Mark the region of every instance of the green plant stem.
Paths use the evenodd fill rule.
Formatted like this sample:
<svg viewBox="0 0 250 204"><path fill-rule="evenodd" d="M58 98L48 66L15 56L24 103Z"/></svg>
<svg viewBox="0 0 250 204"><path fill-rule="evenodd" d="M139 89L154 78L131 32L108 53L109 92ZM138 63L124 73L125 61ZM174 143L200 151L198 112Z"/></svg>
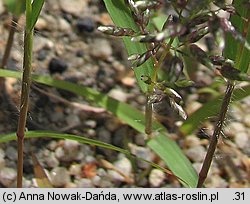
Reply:
<svg viewBox="0 0 250 204"><path fill-rule="evenodd" d="M26 26L24 38L24 53L23 72L22 85L21 96L20 111L17 130L18 148L18 158L17 183L17 187L20 188L22 187L23 165L23 150L25 131L26 125L27 115L29 104L29 95L31 83L31 74L32 66L31 68L32 56L33 32L33 28L31 29L30 29L28 21L31 20L30 18L32 10L31 4L31 0L27 0L26 3Z"/></svg>
<svg viewBox="0 0 250 204"><path fill-rule="evenodd" d="M12 47L14 36L16 30L16 26L18 22L18 17L14 16L12 18L11 28L10 26L9 34L6 46L3 57L1 64L2 69L3 68L6 68L7 62L9 58L11 49Z"/></svg>
<svg viewBox="0 0 250 204"><path fill-rule="evenodd" d="M230 81L228 81L228 82L224 98L222 103L220 112L218 120L216 124L214 132L210 140L210 144L206 155L204 160L202 168L199 174L198 185L197 183L197 188L201 188L202 187L204 182L207 177L208 172L210 168L214 154L223 126L228 109L231 98L232 93L234 89L234 82Z"/></svg>

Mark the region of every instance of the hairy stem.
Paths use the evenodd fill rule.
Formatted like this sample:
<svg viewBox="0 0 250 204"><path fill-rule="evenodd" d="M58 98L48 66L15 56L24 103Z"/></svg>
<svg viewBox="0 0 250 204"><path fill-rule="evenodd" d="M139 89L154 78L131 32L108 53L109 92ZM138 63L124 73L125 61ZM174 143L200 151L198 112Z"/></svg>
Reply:
<svg viewBox="0 0 250 204"><path fill-rule="evenodd" d="M216 124L214 132L210 140L210 144L206 155L203 164L202 168L199 174L199 177L198 181L197 188L201 188L202 187L204 182L207 177L208 172L210 168L214 154L222 129L225 119L228 109L231 98L232 93L234 89L234 82L230 81L228 81L228 82L224 98L222 103L220 112L218 120Z"/></svg>
<svg viewBox="0 0 250 204"><path fill-rule="evenodd" d="M31 18L32 7L31 6L31 0L27 0L26 3L26 26L24 38L24 56L23 69L22 88L21 93L20 112L19 116L17 132L18 146L18 159L17 180L17 187L20 188L22 187L23 167L23 149L26 124L28 108L29 106L29 95L31 83L32 57L33 34L33 28L30 28L28 20L32 19Z"/></svg>

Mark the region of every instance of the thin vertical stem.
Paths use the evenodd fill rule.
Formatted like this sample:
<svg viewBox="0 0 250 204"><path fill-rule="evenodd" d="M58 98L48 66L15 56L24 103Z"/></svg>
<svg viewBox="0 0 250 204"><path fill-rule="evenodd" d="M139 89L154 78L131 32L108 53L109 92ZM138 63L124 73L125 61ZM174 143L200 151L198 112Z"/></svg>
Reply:
<svg viewBox="0 0 250 204"><path fill-rule="evenodd" d="M152 95L148 94L146 100L145 115L145 133L149 136L148 140L151 136L152 130L152 103L150 98L151 98L150 96Z"/></svg>
<svg viewBox="0 0 250 204"><path fill-rule="evenodd" d="M228 82L224 98L222 103L220 112L218 120L213 134L210 140L210 144L206 155L204 160L202 168L199 174L198 185L197 183L197 188L201 188L202 187L204 182L207 177L208 172L211 165L214 154L222 129L225 119L228 109L231 98L232 93L234 89L234 82L230 81L228 81Z"/></svg>
<svg viewBox="0 0 250 204"><path fill-rule="evenodd" d="M12 18L11 28L10 26L9 34L6 46L2 60L1 64L1 68L5 68L7 64L10 54L10 53L12 46L14 38L14 35L16 30L16 26L18 22L18 17L14 16Z"/></svg>
<svg viewBox="0 0 250 204"><path fill-rule="evenodd" d="M18 156L17 183L17 187L20 188L22 187L23 167L23 150L25 131L27 116L28 109L29 105L29 95L31 83L31 73L32 68L31 66L32 60L32 56L33 34L33 28L30 27L31 15L32 9L31 4L31 0L27 0L26 3L26 25L24 39L24 56L23 69L22 88L21 92L20 113L18 123L17 133L18 145Z"/></svg>

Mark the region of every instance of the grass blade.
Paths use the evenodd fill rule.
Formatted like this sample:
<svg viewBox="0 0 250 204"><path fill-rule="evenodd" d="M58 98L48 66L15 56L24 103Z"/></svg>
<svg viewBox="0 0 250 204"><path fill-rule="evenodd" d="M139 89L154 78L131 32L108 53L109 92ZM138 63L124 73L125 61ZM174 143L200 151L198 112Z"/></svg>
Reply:
<svg viewBox="0 0 250 204"><path fill-rule="evenodd" d="M31 29L33 29L36 23L39 16L44 3L44 0L35 0L34 2L33 0L32 7L32 16Z"/></svg>
<svg viewBox="0 0 250 204"><path fill-rule="evenodd" d="M28 131L26 135L26 139L33 138L45 138L64 139L73 140L83 144L86 144L100 147L108 149L122 153L128 156L145 162L149 164L153 167L157 168L165 172L166 173L174 176L171 171L156 164L152 162L146 160L130 153L130 151L113 145L96 140L87 138L82 136L73 135L69 134L65 134L53 132L43 131ZM39 163L37 159L33 154L33 161L35 168L36 166L35 173L36 177L40 179L39 180L40 184L44 187L48 187L51 185L42 167L37 168L39 164ZM16 139L15 133L10 133L12 134L0 135L0 143L7 142L11 141ZM180 178L179 179L185 184L183 185L188 185Z"/></svg>
<svg viewBox="0 0 250 204"><path fill-rule="evenodd" d="M226 42L225 46L224 53L223 53L225 57L235 61L236 65L236 68L241 70L243 72L248 72L249 68L250 58L250 51L245 47L243 43L239 41L234 39L232 35L230 33L226 35ZM236 9L239 14L240 15L233 15L229 18L235 28L238 30L247 41L249 44L250 42L250 12L249 8L244 4L248 1L242 0L233 0L233 5Z"/></svg>
<svg viewBox="0 0 250 204"><path fill-rule="evenodd" d="M79 85L64 81L56 80L50 77L44 76L33 75L32 79L37 82L58 88L63 89L84 97L88 100L93 102L98 105L113 113L117 117L138 131L144 134L145 123L145 119L144 115L138 110L125 103L120 102L104 94L100 93L93 89L84 87ZM149 147L159 155L165 162L168 167L181 181L185 186L190 187L195 187L197 180L197 175L190 162L185 156L180 149L176 143L167 137L167 131L164 126L157 122L158 121L153 121L152 130L159 135L148 143ZM5 77L9 77L20 78L21 76L20 72L18 72L0 69L0 76ZM159 151L159 148L157 144L160 137L160 144L164 146L160 148L164 149L164 151ZM176 161L183 161L177 165L176 166Z"/></svg>
<svg viewBox="0 0 250 204"><path fill-rule="evenodd" d="M103 0L110 15L112 19L115 24L116 25L120 27L131 28L136 31L138 31L139 30L132 17L128 8L125 4L123 0ZM147 92L147 86L149 86L140 80L141 76L143 75L152 77L154 72L152 59L148 59L145 63L138 67L134 69L136 79L138 84L143 92ZM137 53L141 54L146 52L147 50L146 45L142 43L136 42L131 42L130 37L123 37L123 40L127 50L129 56L133 54L137 54Z"/></svg>
<svg viewBox="0 0 250 204"><path fill-rule="evenodd" d="M187 118L187 119L182 125L180 129L181 132L186 135L190 134L198 128L204 121L210 119L208 118L216 116L219 112L221 102L223 98L223 94L222 94L211 101L205 104L195 112ZM239 101L246 97L250 95L250 85L248 85L241 88L235 89L234 92L233 97L233 101Z"/></svg>

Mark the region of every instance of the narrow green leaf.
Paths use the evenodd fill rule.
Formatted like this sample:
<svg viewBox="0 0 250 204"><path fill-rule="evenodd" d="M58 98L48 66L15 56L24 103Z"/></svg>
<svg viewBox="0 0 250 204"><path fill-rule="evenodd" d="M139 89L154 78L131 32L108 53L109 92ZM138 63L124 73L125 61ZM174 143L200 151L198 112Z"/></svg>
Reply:
<svg viewBox="0 0 250 204"><path fill-rule="evenodd" d="M185 180L182 176L182 179L190 185L187 187L192 187L192 188L196 187L197 183L197 176L196 172L193 171L195 170L191 170L189 165L189 160L185 157L180 157L180 156L173 158L173 154L169 154L170 152L178 155L182 154L181 150L179 148L176 144L176 143L171 140L164 135L160 133L155 139L151 140L148 142L148 146L154 150L168 166L171 166L178 174L176 175L185 175ZM182 184L185 185L185 183ZM189 169L188 171L186 170Z"/></svg>
<svg viewBox="0 0 250 204"><path fill-rule="evenodd" d="M88 100L92 101L100 106L113 113L117 117L138 131L144 134L145 123L145 119L144 114L129 105L125 103L120 102L104 94L100 93L93 89L84 87L79 85L64 81L56 80L50 77L44 76L33 75L32 79L37 82L58 88L63 89L84 97ZM197 175L190 162L186 158L184 154L181 151L176 143L167 137L167 131L164 126L157 122L158 121L153 121L152 129L159 135L154 139L152 139L152 142L159 137L163 140L165 140L162 147L165 152L162 156L163 151L158 151L158 147L156 145L149 145L151 149L157 153L162 159L163 157L169 169L176 175L185 186L190 187L194 187L197 180ZM21 73L19 72L12 71L0 69L0 76L4 77L8 77L21 78ZM176 165L173 165L175 161L179 161L180 160L185 161L179 164L181 166L177 168ZM169 155L165 158L165 154ZM192 177L188 176L191 174L193 175ZM172 151L173 148L176 151ZM172 146L172 148L168 147Z"/></svg>
<svg viewBox="0 0 250 204"><path fill-rule="evenodd" d="M110 15L112 19L116 26L127 28L130 28L136 31L139 31L138 27L134 22L130 12L127 6L125 5L124 0L103 0ZM149 59L142 65L136 68L135 69L135 76L138 83L138 84L143 92L147 92L147 87L148 85L144 83L140 80L141 75L153 76L154 69L153 68L153 63L152 59ZM131 42L130 37L123 37L123 40L127 50L129 56L137 53L141 54L147 51L146 45L138 42Z"/></svg>
<svg viewBox="0 0 250 204"><path fill-rule="evenodd" d="M144 159L132 154L130 151L116 146L96 140L87 138L83 136L79 136L75 135L58 133L54 132L42 131L29 131L25 133L27 134L26 135L25 139L36 138L45 138L64 139L73 140L83 144L86 144L100 147L108 149L122 153L128 156L145 162L149 164L153 167L160 169L167 173L171 173L168 170L154 163ZM49 182L41 166L40 165L38 169L37 167L36 177L40 180L39 181L42 186L38 186L41 187L51 187ZM12 133L10 134L0 135L0 143L12 141L12 140L16 140L16 133ZM33 157L34 165L39 165L37 159ZM182 182L184 185L188 185L183 180Z"/></svg>
<svg viewBox="0 0 250 204"><path fill-rule="evenodd" d="M197 130L199 126L201 126L204 122L204 121L210 119L208 118L214 117L219 114L220 109L220 105L223 98L222 93L221 95L217 97L213 100L205 104L195 112L187 118L186 122L185 120L180 129L180 130L183 134L188 135L192 133L193 131ZM233 101L239 101L246 97L250 95L250 85L237 89L235 89L233 96Z"/></svg>
<svg viewBox="0 0 250 204"><path fill-rule="evenodd" d="M236 68L241 70L243 72L248 72L250 60L250 51L246 48L242 42L233 38L232 34L228 33L226 36L226 42L224 52L224 56L234 61L235 61L236 67ZM233 0L233 5L236 9L239 14L240 15L233 15L229 18L235 28L237 29L237 31L241 33L244 38L250 43L250 11L247 6L243 3L247 1L243 0Z"/></svg>
<svg viewBox="0 0 250 204"><path fill-rule="evenodd" d="M34 28L35 25L39 16L44 3L44 0L35 0L34 2L33 0L32 7L32 15L31 20L32 18L31 27L32 28Z"/></svg>

